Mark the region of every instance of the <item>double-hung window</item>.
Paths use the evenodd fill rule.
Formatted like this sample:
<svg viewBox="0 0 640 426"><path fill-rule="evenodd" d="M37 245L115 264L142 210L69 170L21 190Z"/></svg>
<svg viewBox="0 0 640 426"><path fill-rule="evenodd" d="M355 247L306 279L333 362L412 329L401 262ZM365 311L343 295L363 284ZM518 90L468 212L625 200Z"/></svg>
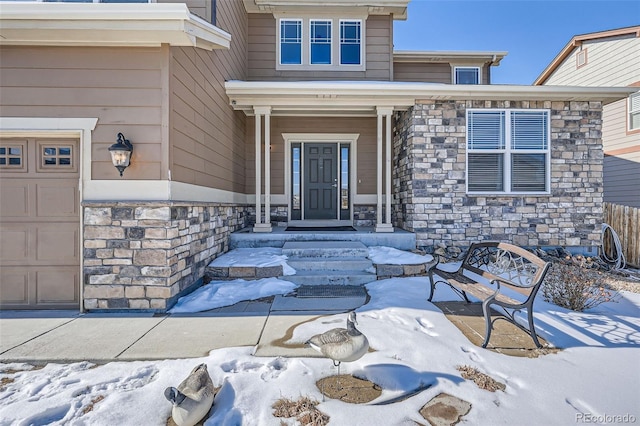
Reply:
<svg viewBox="0 0 640 426"><path fill-rule="evenodd" d="M480 67L454 67L454 84L468 84L475 85L480 84Z"/></svg>
<svg viewBox="0 0 640 426"><path fill-rule="evenodd" d="M362 62L361 56L362 46L362 22L359 20L340 20L340 65L360 65Z"/></svg>
<svg viewBox="0 0 640 426"><path fill-rule="evenodd" d="M629 131L636 130L640 130L640 92L636 92L629 96L629 102L628 106L629 116L628 120L629 126Z"/></svg>
<svg viewBox="0 0 640 426"><path fill-rule="evenodd" d="M467 110L467 192L491 194L502 193L548 193L550 182L550 145L549 110L477 110Z"/></svg>
<svg viewBox="0 0 640 426"><path fill-rule="evenodd" d="M332 51L331 47L332 41L332 24L331 20L310 20L310 63L314 65L318 64L329 65L332 63Z"/></svg>
<svg viewBox="0 0 640 426"><path fill-rule="evenodd" d="M298 65L302 64L302 20L296 19L282 19L280 22L280 60L281 64L294 65Z"/></svg>

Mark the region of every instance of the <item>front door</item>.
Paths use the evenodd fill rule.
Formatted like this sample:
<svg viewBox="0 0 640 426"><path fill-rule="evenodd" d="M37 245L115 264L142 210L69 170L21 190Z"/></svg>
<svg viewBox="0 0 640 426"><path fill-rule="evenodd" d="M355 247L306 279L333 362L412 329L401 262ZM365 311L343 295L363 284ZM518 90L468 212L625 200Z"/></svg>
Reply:
<svg viewBox="0 0 640 426"><path fill-rule="evenodd" d="M304 215L305 219L338 219L337 203L338 175L337 153L338 145L328 143L326 144L304 144Z"/></svg>

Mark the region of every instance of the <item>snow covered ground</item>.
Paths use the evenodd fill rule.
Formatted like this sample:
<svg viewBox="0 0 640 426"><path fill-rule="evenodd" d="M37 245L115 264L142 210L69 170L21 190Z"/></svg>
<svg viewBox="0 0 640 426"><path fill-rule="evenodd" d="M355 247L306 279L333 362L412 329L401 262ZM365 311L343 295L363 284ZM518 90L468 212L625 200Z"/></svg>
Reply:
<svg viewBox="0 0 640 426"><path fill-rule="evenodd" d="M533 359L510 357L474 346L434 305L426 301L425 287L423 278L395 278L367 284L370 302L357 310L359 327L375 350L356 362L343 364L342 371L373 381L384 388L380 401L384 401L428 383L434 386L411 398L391 405L354 405L328 399L317 407L329 416L333 425L407 425L426 422L417 411L438 393L445 392L470 402L473 407L461 424L478 425L566 425L586 423L616 424L640 422L640 295L623 291L619 303L606 303L588 312L579 313L566 310L539 300L535 305L537 331L548 341L565 350ZM215 385L221 387L206 425L280 425L281 419L272 416L272 403L281 398L297 399L305 395L321 402L322 397L314 383L319 379L336 373L330 360L319 358L265 358L253 356L254 347L214 350L206 358L137 362L115 362L98 366L88 363L50 364L39 370L25 364L0 364L0 425L164 425L172 408L163 395L164 388L179 384L197 364L205 362ZM462 378L456 366L469 365L506 384L506 391L489 392ZM301 325L294 332L292 342L303 342L312 335L345 322L346 314L338 314ZM202 294L209 306L233 303L222 284L216 292ZM247 299L262 297L263 285L256 285L242 293ZM438 300L458 300L443 288L438 292ZM287 285L270 283L284 292Z"/></svg>

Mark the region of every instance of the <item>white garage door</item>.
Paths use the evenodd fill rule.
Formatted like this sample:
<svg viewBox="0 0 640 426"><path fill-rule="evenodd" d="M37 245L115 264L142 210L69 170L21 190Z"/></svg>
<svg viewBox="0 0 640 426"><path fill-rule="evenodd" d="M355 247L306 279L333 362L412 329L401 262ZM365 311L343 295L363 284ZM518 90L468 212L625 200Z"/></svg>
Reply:
<svg viewBox="0 0 640 426"><path fill-rule="evenodd" d="M54 309L79 308L80 261L79 248L79 194L78 141L70 139L16 138L1 138L0 143L0 309Z"/></svg>

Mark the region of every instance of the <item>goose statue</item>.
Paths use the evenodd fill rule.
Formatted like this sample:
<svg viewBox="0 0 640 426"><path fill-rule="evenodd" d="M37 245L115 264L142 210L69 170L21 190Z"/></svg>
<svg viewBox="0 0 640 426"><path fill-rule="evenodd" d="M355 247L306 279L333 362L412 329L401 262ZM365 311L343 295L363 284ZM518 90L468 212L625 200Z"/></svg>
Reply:
<svg viewBox="0 0 640 426"><path fill-rule="evenodd" d="M193 426L199 422L209 411L213 405L214 397L214 387L211 378L208 373L207 365L203 363L195 367L184 381L177 388L173 387L166 388L164 392L165 397L173 404L172 413L172 417L175 423L179 426Z"/></svg>
<svg viewBox="0 0 640 426"><path fill-rule="evenodd" d="M369 345L367 337L358 330L355 326L357 324L355 311L351 311L348 315L347 320L347 328L335 328L312 337L305 343L310 347L323 354L324 356L333 360L334 366L338 367L338 377L340 374L340 362L350 362L358 360L368 351Z"/></svg>

